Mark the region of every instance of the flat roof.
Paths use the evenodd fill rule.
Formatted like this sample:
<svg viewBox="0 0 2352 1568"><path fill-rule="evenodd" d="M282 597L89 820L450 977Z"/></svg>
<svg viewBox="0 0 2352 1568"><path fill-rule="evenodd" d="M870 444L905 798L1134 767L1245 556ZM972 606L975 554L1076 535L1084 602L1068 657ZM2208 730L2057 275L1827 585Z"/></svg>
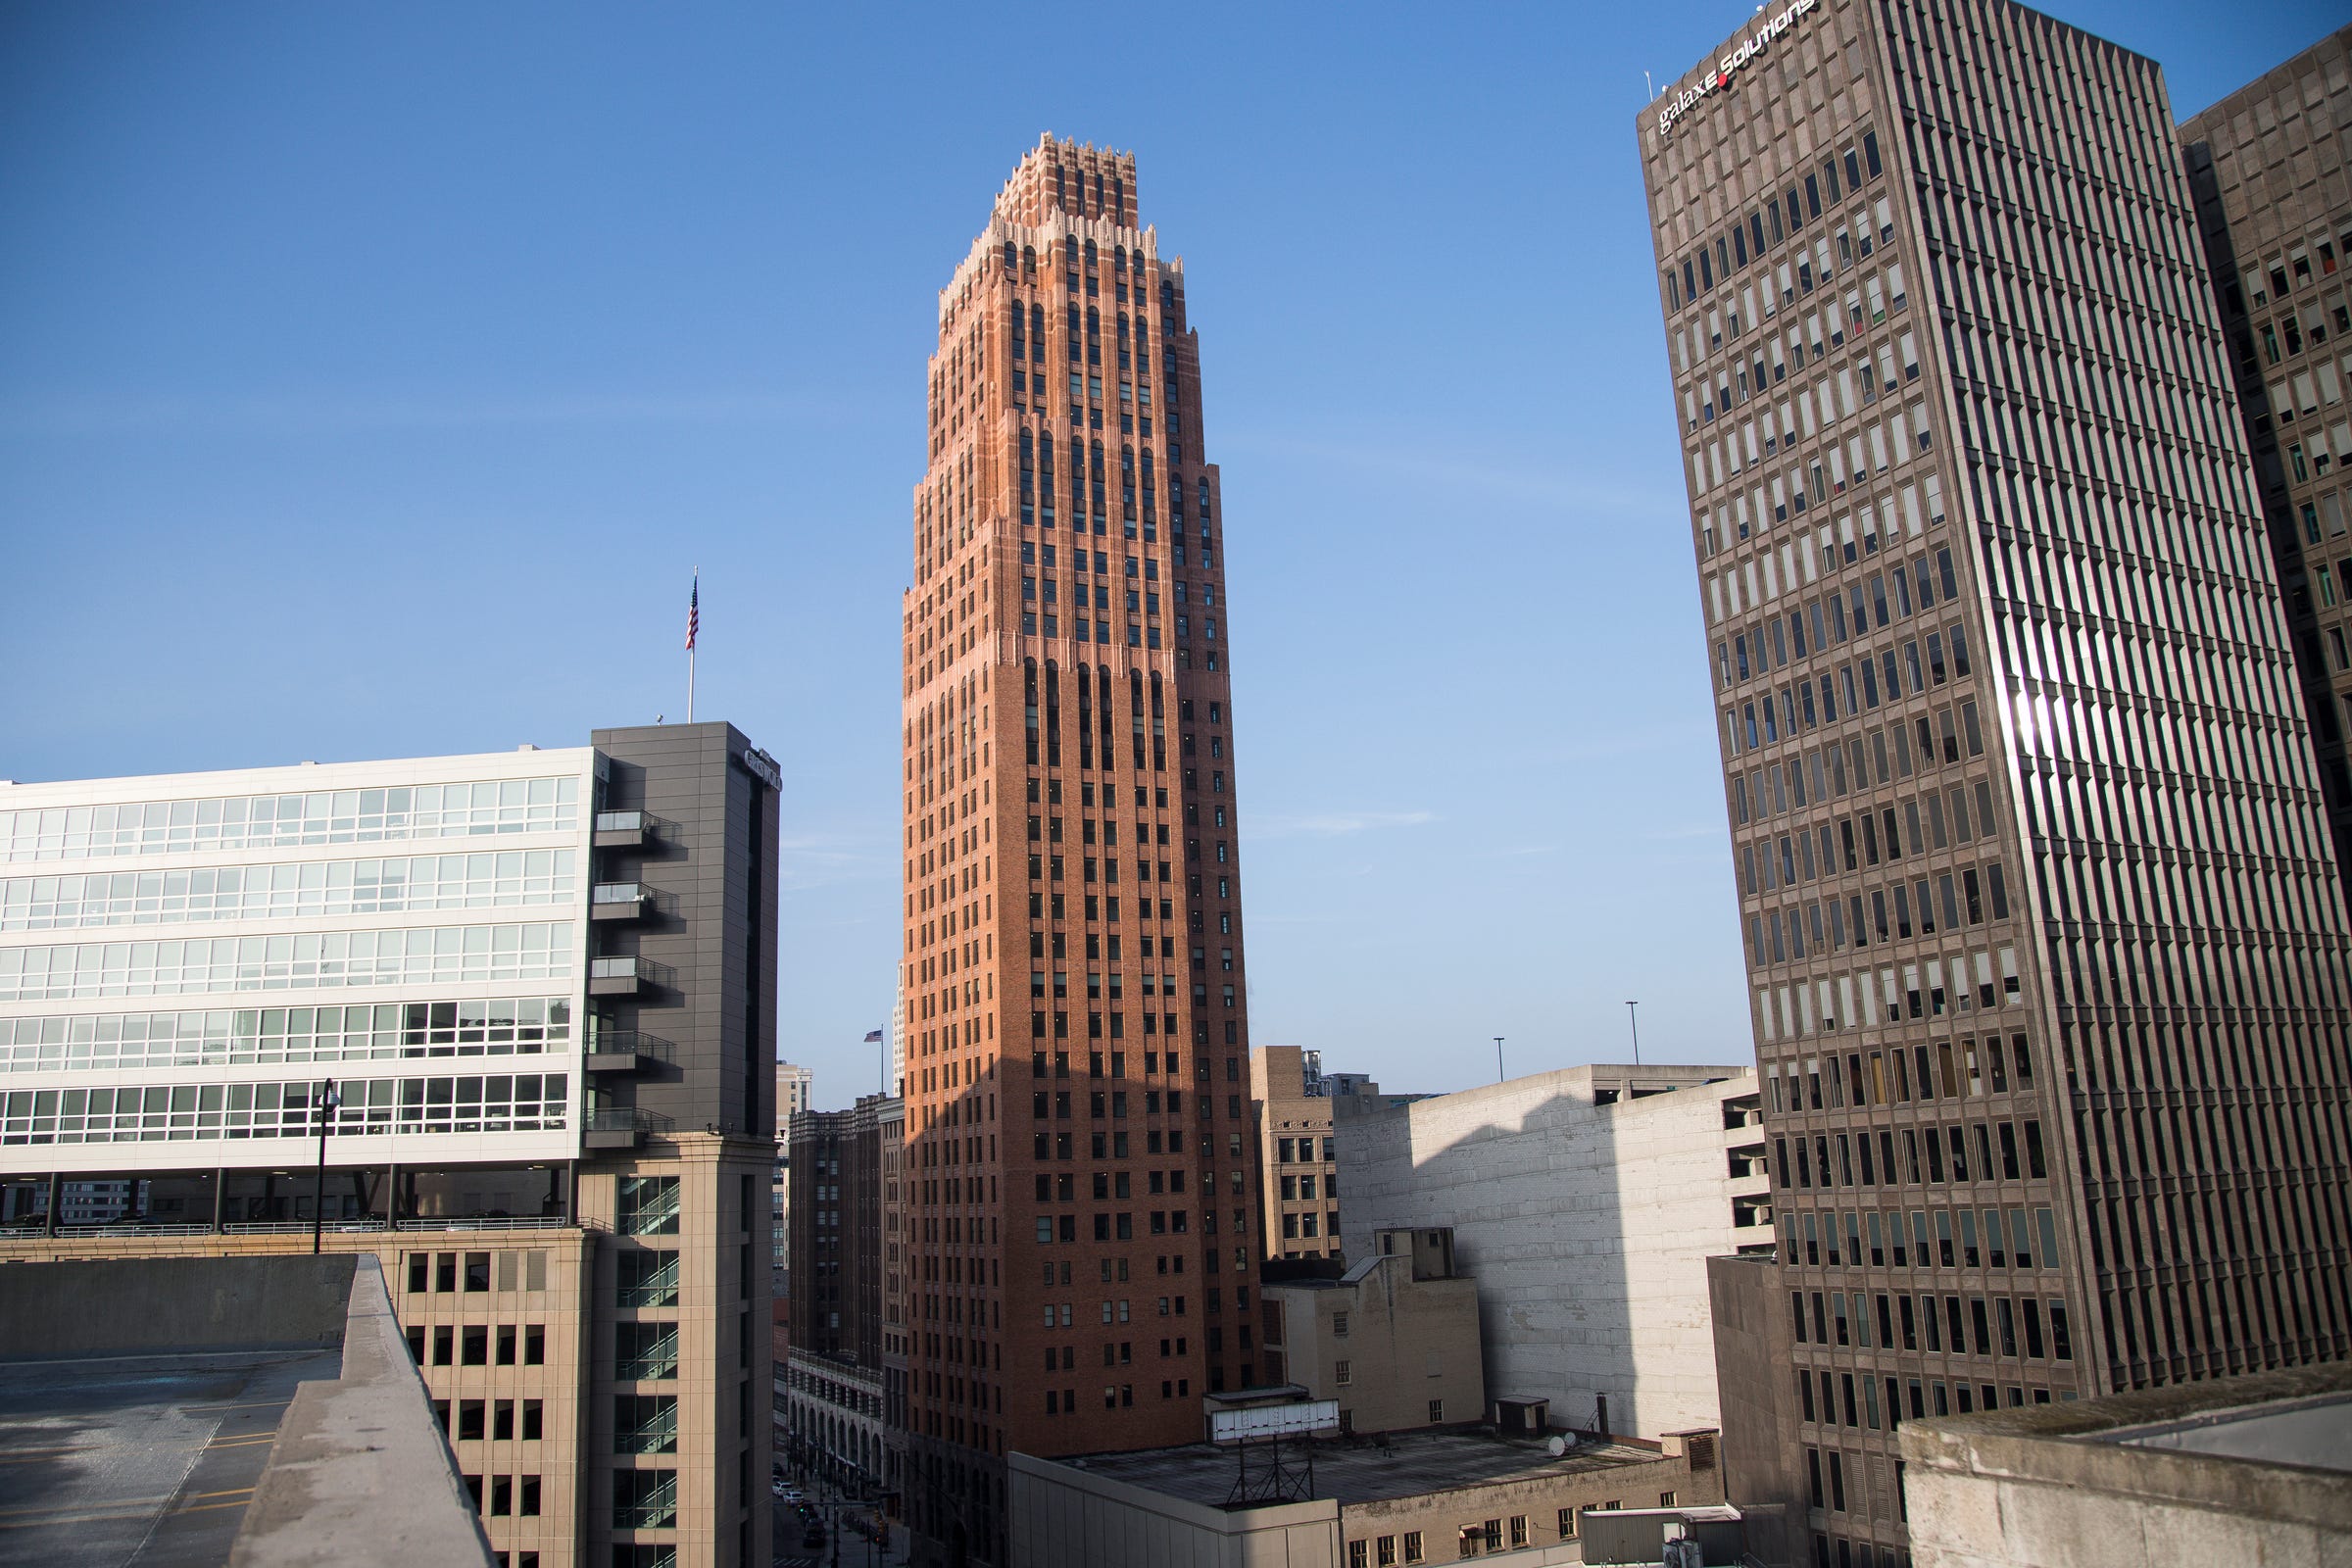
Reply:
<svg viewBox="0 0 2352 1568"><path fill-rule="evenodd" d="M1543 1443L1508 1439L1472 1432L1419 1432L1390 1435L1385 1451L1374 1439L1316 1442L1313 1452L1315 1495L1348 1504L1381 1501L1514 1480L1589 1474L1661 1459L1657 1450L1616 1443L1583 1444L1554 1459ZM1175 1447L1086 1456L1053 1461L1195 1503L1223 1506L1232 1489L1239 1464L1234 1447L1200 1444Z"/></svg>
<svg viewBox="0 0 2352 1568"><path fill-rule="evenodd" d="M2311 1467L2352 1475L2352 1394L2336 1394L2208 1412L2182 1419L2125 1428L2098 1435L2098 1441L2258 1461Z"/></svg>
<svg viewBox="0 0 2352 1568"><path fill-rule="evenodd" d="M0 1365L0 1560L43 1563L49 1568L114 1568L134 1558L145 1568L213 1568L227 1561L285 1410L299 1381L340 1378L343 1351L329 1350L207 1351L16 1362Z"/></svg>

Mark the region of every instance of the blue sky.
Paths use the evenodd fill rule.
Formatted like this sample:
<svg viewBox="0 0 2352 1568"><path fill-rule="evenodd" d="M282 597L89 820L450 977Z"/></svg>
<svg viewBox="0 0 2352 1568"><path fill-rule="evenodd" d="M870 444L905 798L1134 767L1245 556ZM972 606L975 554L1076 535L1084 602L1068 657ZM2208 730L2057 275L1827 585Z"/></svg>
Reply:
<svg viewBox="0 0 2352 1568"><path fill-rule="evenodd" d="M1186 262L1203 360L1207 455L1223 468L1253 1031L1403 1088L1444 1090L1486 1079L1501 1033L1513 1073L1623 1055L1632 997L1650 1059L1748 1059L1725 827L1633 130L1646 70L1671 80L1741 23L1748 6L857 7L586 4L105 7L6 2L0 30L0 776L42 779L561 744L683 708L682 615L689 569L705 571L700 714L731 718L777 757L786 773L783 1051L816 1068L820 1105L876 1082L861 1034L887 1019L898 940L897 635L936 295L1012 166L1043 129L1138 151L1144 215ZM2343 20L2328 6L2098 4L2061 15L2164 62L2182 115L2236 87Z"/></svg>

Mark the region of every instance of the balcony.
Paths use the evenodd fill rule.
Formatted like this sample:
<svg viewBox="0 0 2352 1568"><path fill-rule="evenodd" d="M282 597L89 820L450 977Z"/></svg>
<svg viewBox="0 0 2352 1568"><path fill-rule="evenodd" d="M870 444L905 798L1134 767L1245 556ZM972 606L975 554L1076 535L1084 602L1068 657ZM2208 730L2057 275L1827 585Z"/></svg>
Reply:
<svg viewBox="0 0 2352 1568"><path fill-rule="evenodd" d="M599 849L626 849L641 848L660 839L662 824L661 819L644 810L615 810L596 813L593 825L593 847Z"/></svg>
<svg viewBox="0 0 2352 1568"><path fill-rule="evenodd" d="M592 886L590 917L595 921L635 920L657 912L658 893L641 882L602 882Z"/></svg>
<svg viewBox="0 0 2352 1568"><path fill-rule="evenodd" d="M675 1061L675 1049L672 1043L658 1036L631 1030L605 1030L589 1036L584 1063L587 1071L640 1075Z"/></svg>
<svg viewBox="0 0 2352 1568"><path fill-rule="evenodd" d="M595 957L591 961L588 988L590 996L635 996L653 988L666 985L671 971L665 966L636 956Z"/></svg>
<svg viewBox="0 0 2352 1568"><path fill-rule="evenodd" d="M639 1147L648 1137L663 1135L672 1125L671 1118L632 1107L605 1107L590 1112L585 1123L583 1148L593 1151L630 1150Z"/></svg>

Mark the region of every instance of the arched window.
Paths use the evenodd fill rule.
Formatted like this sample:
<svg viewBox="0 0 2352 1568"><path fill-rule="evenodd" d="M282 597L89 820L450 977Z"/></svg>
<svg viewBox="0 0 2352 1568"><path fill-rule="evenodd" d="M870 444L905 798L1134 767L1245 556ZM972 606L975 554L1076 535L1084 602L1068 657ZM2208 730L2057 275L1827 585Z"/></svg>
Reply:
<svg viewBox="0 0 2352 1568"><path fill-rule="evenodd" d="M1122 274L1127 271L1127 253L1122 245L1116 248L1114 252L1114 271Z"/></svg>
<svg viewBox="0 0 2352 1568"><path fill-rule="evenodd" d="M1036 259L1033 247L1023 246L1021 250L1021 270L1024 276L1034 276L1036 270Z"/></svg>
<svg viewBox="0 0 2352 1568"><path fill-rule="evenodd" d="M1159 292L1163 313L1173 314L1176 309L1175 292L1171 281L1162 281Z"/></svg>
<svg viewBox="0 0 2352 1568"><path fill-rule="evenodd" d="M1008 273L1012 270L1015 265L1016 252L1015 247L1010 240L1003 242L1002 251L1004 266Z"/></svg>
<svg viewBox="0 0 2352 1568"><path fill-rule="evenodd" d="M1098 257L1097 247L1094 241L1090 238L1085 240L1083 248L1086 267L1090 272L1095 270Z"/></svg>
<svg viewBox="0 0 2352 1568"><path fill-rule="evenodd" d="M1198 514L1204 527L1210 520L1210 508L1209 485L1207 479L1203 476L1198 480Z"/></svg>
<svg viewBox="0 0 2352 1568"><path fill-rule="evenodd" d="M1030 310L1031 341L1031 357L1033 362L1042 364L1046 357L1046 331L1042 305L1031 305Z"/></svg>

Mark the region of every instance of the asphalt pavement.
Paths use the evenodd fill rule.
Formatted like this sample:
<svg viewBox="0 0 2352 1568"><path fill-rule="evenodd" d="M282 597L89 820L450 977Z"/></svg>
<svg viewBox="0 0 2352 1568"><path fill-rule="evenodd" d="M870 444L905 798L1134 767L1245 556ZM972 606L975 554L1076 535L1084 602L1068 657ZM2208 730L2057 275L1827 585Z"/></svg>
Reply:
<svg viewBox="0 0 2352 1568"><path fill-rule="evenodd" d="M852 1514L873 1515L873 1505L845 1497L823 1482L797 1481L805 1500L817 1508L825 1527L827 1541L821 1548L801 1545L806 1528L793 1503L771 1496L774 1568L904 1568L907 1561L907 1533L898 1521L890 1521L888 1550L877 1547L871 1540L846 1528L842 1520Z"/></svg>

